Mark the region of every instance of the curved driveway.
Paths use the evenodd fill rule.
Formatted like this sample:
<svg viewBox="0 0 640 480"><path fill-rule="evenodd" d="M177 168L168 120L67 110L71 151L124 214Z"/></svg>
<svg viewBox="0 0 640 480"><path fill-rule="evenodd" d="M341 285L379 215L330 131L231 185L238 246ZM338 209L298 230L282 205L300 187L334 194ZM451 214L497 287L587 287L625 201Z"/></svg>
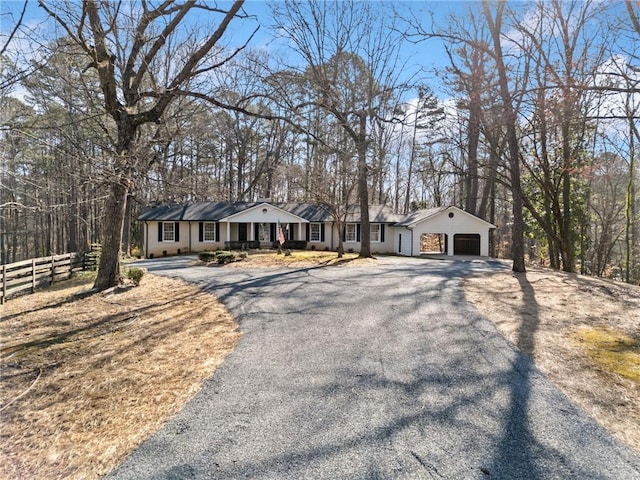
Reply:
<svg viewBox="0 0 640 480"><path fill-rule="evenodd" d="M497 263L381 258L376 266L312 268L280 270L193 267L185 257L141 262L153 273L184 278L219 296L236 318L243 334L239 345L187 406L110 474L111 479L535 479L640 479L640 458L601 429L540 374L527 357L518 353L498 332L466 302L459 280L467 274L503 267Z"/></svg>

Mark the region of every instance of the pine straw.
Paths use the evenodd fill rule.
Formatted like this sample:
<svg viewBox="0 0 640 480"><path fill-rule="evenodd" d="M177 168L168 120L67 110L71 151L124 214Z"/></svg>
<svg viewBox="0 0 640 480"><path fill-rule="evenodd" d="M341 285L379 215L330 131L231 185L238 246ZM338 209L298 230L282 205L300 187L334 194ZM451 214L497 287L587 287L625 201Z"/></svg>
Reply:
<svg viewBox="0 0 640 480"><path fill-rule="evenodd" d="M231 268L299 268L333 266L365 266L376 262L375 258L359 258L358 253L345 253L342 258L338 258L336 252L326 251L314 251L310 250L302 251L292 251L290 255L279 254L275 251L262 251L258 250L249 253L246 258L240 261L227 264L224 267ZM216 262L212 262L209 266L217 266Z"/></svg>
<svg viewBox="0 0 640 480"><path fill-rule="evenodd" d="M640 358L640 287L598 279L537 268L530 268L526 274L503 272L470 278L465 281L465 295L481 313L493 321L500 332L527 354L532 356L537 366L574 401L614 435L640 453L640 384L628 375L621 375L617 372L636 371ZM606 332L619 338L617 349L625 349L624 354L616 357L631 365L616 365L609 361L597 361L598 358L611 359L612 355L604 349L610 348L611 342L600 342L601 352L594 352L596 342L580 341L585 332Z"/></svg>
<svg viewBox="0 0 640 480"><path fill-rule="evenodd" d="M79 298L75 294L88 288L90 284L66 283L56 288L8 301L2 308L0 327L2 372L0 398L1 417L0 478L54 479L59 478L82 479L99 478L116 466L130 451L153 433L194 395L238 341L239 334L231 317L214 297L183 282L146 274L139 287L120 293Z"/></svg>

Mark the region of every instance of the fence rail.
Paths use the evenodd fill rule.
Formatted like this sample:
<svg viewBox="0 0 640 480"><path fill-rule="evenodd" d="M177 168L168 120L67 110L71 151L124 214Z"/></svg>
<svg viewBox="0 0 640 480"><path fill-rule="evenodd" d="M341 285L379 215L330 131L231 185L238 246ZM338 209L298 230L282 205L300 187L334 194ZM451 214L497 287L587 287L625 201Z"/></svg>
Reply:
<svg viewBox="0 0 640 480"><path fill-rule="evenodd" d="M0 303L4 303L9 295L26 290L33 292L42 285L50 285L58 281L70 278L74 272L81 271L95 266L95 259L85 254L77 253L67 253L65 254L48 256L2 265L2 289Z"/></svg>

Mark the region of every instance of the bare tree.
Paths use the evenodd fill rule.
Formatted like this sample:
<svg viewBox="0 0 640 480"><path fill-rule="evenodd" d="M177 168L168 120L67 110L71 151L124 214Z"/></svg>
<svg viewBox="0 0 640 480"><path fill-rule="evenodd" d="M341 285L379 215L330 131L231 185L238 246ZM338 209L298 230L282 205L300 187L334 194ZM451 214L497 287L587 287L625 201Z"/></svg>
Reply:
<svg viewBox="0 0 640 480"><path fill-rule="evenodd" d="M76 3L66 2L49 3L39 0L39 4L65 31L70 40L79 46L87 57L87 68L97 69L100 85L100 93L106 112L112 120L116 130L111 151L112 156L110 194L105 207L105 222L102 241L102 255L94 288L101 290L116 285L120 279L119 261L127 197L142 167L136 156L136 139L142 125L161 122L166 109L177 97L190 95L197 86L197 79L206 77L210 72L224 65L241 47L225 55L220 44L231 21L242 13L243 0L237 0L227 9L212 7L190 0L179 2L169 0L158 3L143 1L129 3L129 12L121 2L98 2L94 0L84 0L79 10ZM187 26L198 19L204 20L207 28L187 30Z"/></svg>
<svg viewBox="0 0 640 480"><path fill-rule="evenodd" d="M505 2L498 2L493 13L489 1L483 0L482 4L484 16L493 42L493 55L497 70L500 95L502 102L503 118L507 141L510 172L510 181L513 205L512 206L513 223L512 230L512 270L516 272L522 272L526 270L525 263L523 201L523 195L521 181L520 160L520 150L517 131L517 111L513 103L513 96L509 86L509 80L504 58L502 44L502 31Z"/></svg>
<svg viewBox="0 0 640 480"><path fill-rule="evenodd" d="M292 66L288 69L304 76L313 94L307 96L305 105L298 104L294 99L288 98L294 110L300 111L306 106L319 108L331 115L352 141L357 153L358 175L357 188L361 218L361 244L360 257L371 257L369 222L369 169L368 156L371 140L371 120L381 112L381 106L399 84L398 77L402 68L398 61L400 43L396 37L394 27L385 22L385 15L375 9L384 6L351 1L337 2L324 2L317 0L302 2L288 0L274 8L274 14L278 30L293 44L292 49L301 61L301 67Z"/></svg>

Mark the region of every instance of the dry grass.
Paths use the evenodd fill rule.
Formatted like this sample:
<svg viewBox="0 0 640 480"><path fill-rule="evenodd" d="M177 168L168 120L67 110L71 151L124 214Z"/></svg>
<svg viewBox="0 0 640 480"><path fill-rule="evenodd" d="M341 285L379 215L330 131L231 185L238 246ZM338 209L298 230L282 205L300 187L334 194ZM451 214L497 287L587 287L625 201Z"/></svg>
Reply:
<svg viewBox="0 0 640 480"><path fill-rule="evenodd" d="M501 332L523 351L533 357L537 366L573 400L613 434L640 453L640 287L531 267L525 275L502 272L470 278L465 281L465 294L478 310L493 321Z"/></svg>
<svg viewBox="0 0 640 480"><path fill-rule="evenodd" d="M238 340L239 334L232 319L214 297L183 282L146 274L139 287L111 295L96 294L82 299L74 295L90 286L87 282L67 282L52 289L8 301L3 307L0 323L2 372L0 398L1 418L0 477L16 479L97 478L107 473L122 460L124 456L154 432L198 391L203 380L209 377Z"/></svg>
<svg viewBox="0 0 640 480"><path fill-rule="evenodd" d="M298 267L364 265L371 263L376 263L375 259L369 258L358 258L358 253L345 253L342 258L338 258L336 252L315 251L308 250L304 251L292 251L290 255L278 254L274 251L258 251L252 252L243 260L239 262L235 262L225 265L230 268L273 267Z"/></svg>

